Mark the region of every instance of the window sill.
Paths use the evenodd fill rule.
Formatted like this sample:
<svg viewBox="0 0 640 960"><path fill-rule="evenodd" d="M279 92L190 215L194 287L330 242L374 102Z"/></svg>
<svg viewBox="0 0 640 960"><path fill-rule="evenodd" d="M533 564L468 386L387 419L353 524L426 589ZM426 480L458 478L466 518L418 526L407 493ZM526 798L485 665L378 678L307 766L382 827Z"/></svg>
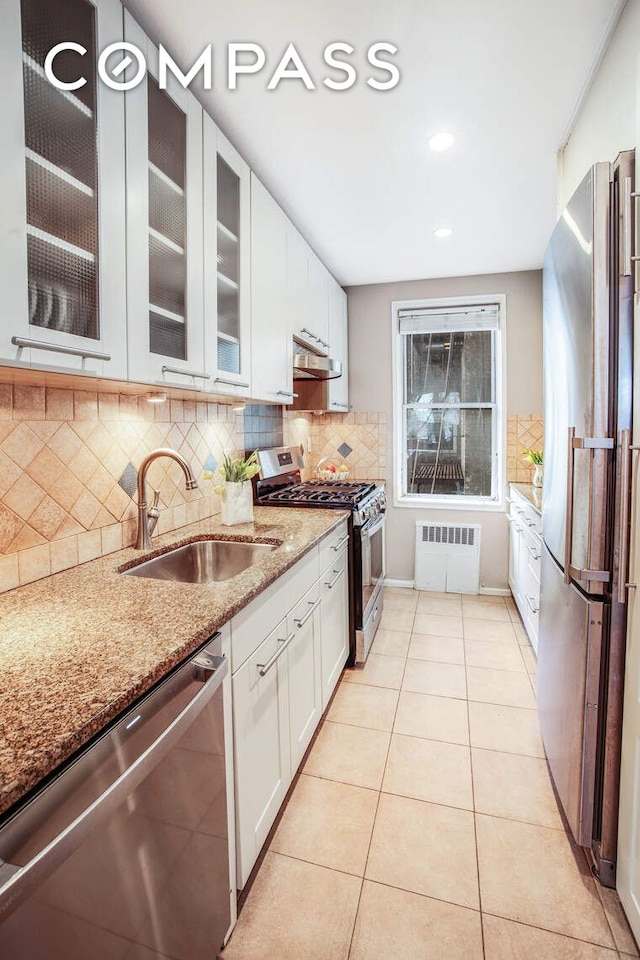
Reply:
<svg viewBox="0 0 640 960"><path fill-rule="evenodd" d="M399 508L408 509L477 512L506 512L506 507L504 499L493 500L479 499L469 497L460 502L462 498L451 498L424 496L412 496L408 495L400 498L394 498L393 505Z"/></svg>

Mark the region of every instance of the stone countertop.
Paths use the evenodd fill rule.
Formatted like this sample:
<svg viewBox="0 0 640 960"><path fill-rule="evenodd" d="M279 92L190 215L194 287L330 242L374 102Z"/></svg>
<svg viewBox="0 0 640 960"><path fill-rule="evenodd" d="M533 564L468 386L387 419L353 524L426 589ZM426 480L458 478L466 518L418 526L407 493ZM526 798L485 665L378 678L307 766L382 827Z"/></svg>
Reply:
<svg viewBox="0 0 640 960"><path fill-rule="evenodd" d="M336 510L255 507L254 523L223 527L218 516L155 538L153 551L145 553L129 548L0 595L0 815L9 810L45 778L296 562L348 514ZM123 576L118 570L202 536L223 539L252 539L281 542L280 546L231 580L210 584L189 584Z"/></svg>
<svg viewBox="0 0 640 960"><path fill-rule="evenodd" d="M535 510L542 517L542 488L529 484L513 482L509 485L520 494Z"/></svg>

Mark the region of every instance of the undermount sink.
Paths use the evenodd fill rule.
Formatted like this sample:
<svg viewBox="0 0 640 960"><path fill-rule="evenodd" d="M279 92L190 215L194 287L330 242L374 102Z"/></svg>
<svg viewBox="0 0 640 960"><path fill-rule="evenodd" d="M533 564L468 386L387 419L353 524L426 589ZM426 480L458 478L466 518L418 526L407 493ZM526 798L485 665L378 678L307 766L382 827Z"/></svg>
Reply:
<svg viewBox="0 0 640 960"><path fill-rule="evenodd" d="M277 544L216 540L208 539L189 543L176 548L124 571L125 575L189 583L208 583L229 580L257 562L260 558L276 549Z"/></svg>

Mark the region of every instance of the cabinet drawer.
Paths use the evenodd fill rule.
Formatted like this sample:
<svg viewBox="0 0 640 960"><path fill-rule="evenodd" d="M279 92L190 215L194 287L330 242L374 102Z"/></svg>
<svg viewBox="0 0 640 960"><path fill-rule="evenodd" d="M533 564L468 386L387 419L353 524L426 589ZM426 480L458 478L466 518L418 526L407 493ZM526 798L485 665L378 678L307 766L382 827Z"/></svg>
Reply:
<svg viewBox="0 0 640 960"><path fill-rule="evenodd" d="M291 610L288 618L289 630L301 629L312 616L315 609L318 605L320 600L320 583L316 582Z"/></svg>
<svg viewBox="0 0 640 960"><path fill-rule="evenodd" d="M324 540L322 540L319 546L319 570L323 572L335 559L337 555L343 548L348 541L348 521L346 517L335 529L330 532Z"/></svg>
<svg viewBox="0 0 640 960"><path fill-rule="evenodd" d="M272 584L243 610L234 617L231 622L232 649L231 662L232 673L236 671L252 653L268 633L274 629L279 622L312 586L318 578L318 548L314 548L304 558Z"/></svg>
<svg viewBox="0 0 640 960"><path fill-rule="evenodd" d="M534 578L537 583L537 591L539 596L539 592L542 546L541 538L537 536L530 530L525 529L522 533L522 549L526 551L526 565L528 573Z"/></svg>
<svg viewBox="0 0 640 960"><path fill-rule="evenodd" d="M512 490L512 497L510 509L510 516L515 517L521 525L525 528L533 531L540 536L542 532L542 528L541 517L533 507L517 493Z"/></svg>

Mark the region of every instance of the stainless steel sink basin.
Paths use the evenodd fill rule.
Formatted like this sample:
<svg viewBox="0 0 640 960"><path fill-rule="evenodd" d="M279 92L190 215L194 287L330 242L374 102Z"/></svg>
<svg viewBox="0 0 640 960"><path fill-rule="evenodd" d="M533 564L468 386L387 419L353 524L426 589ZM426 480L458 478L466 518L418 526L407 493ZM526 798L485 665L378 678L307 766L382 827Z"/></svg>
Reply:
<svg viewBox="0 0 640 960"><path fill-rule="evenodd" d="M203 540L189 543L123 571L126 575L189 583L208 583L228 580L243 571L276 548L275 544L214 540Z"/></svg>

